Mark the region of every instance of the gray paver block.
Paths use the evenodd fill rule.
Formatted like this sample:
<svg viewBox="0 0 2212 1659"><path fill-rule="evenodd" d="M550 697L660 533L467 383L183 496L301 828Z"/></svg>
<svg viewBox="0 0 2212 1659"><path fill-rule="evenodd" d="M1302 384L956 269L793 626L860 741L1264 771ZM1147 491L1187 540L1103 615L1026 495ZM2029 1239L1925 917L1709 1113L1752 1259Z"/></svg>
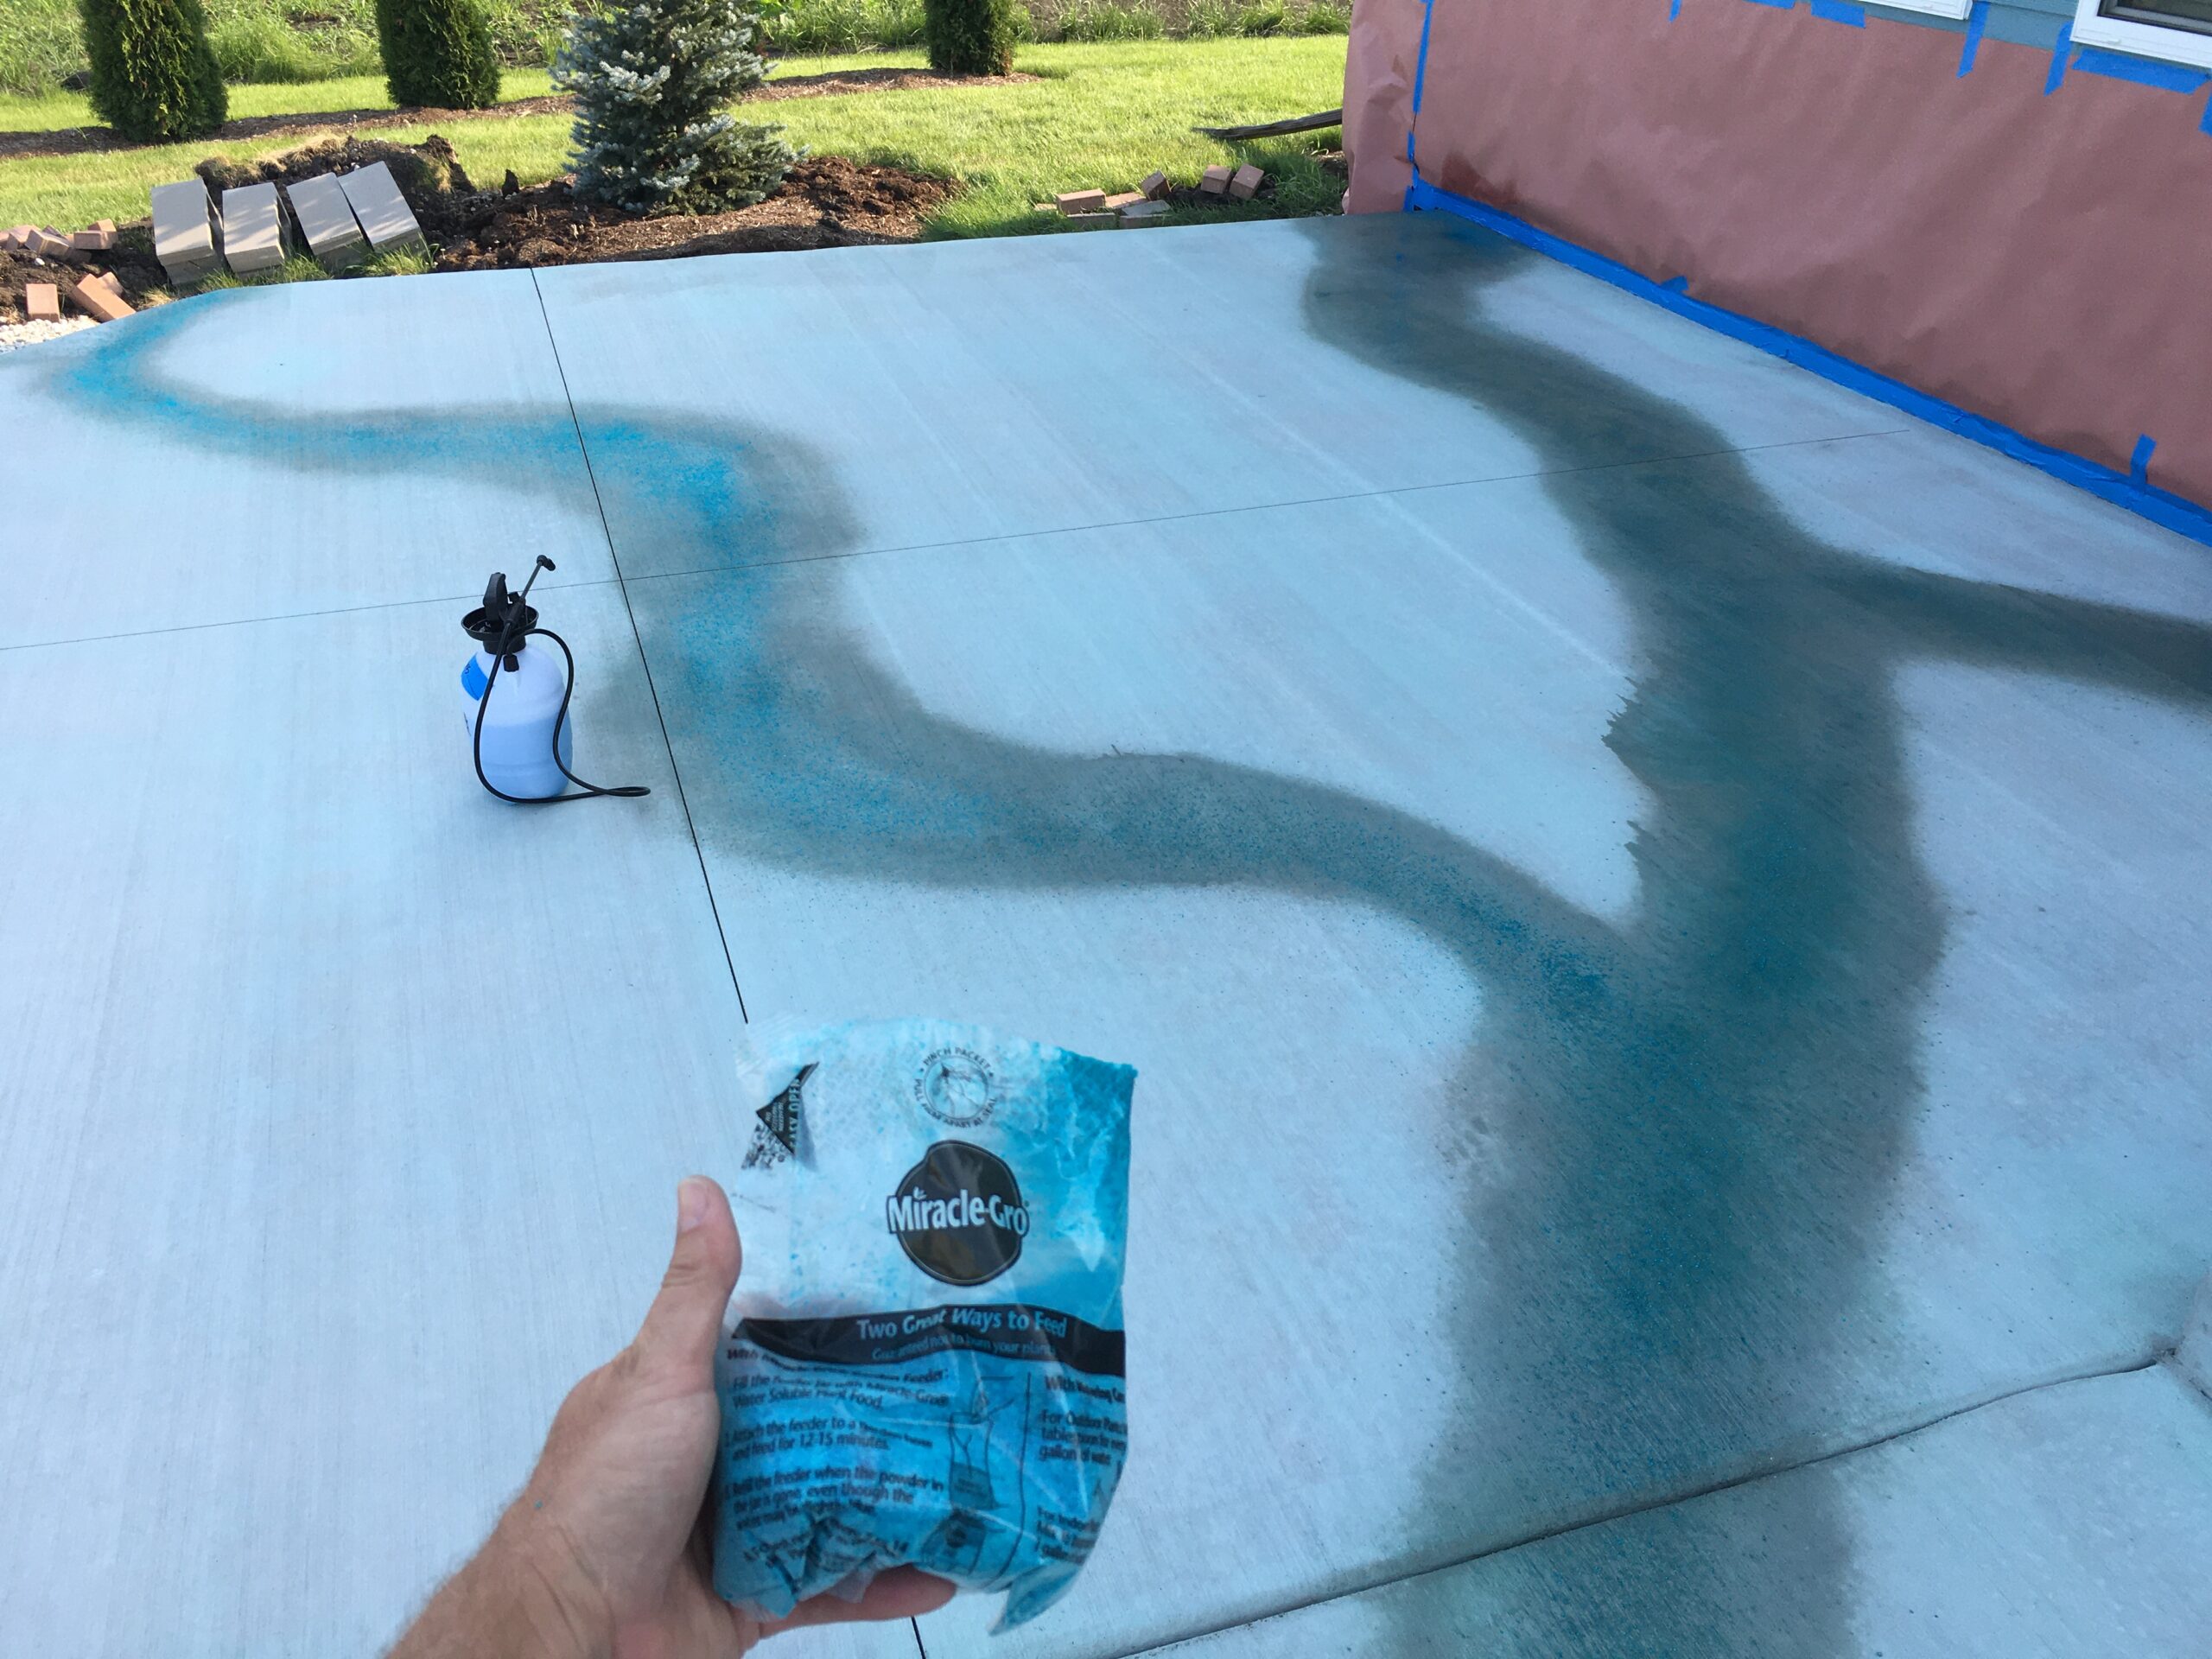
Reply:
<svg viewBox="0 0 2212 1659"><path fill-rule="evenodd" d="M1070 213L1065 215L1068 223L1083 229L1114 228L1119 222L1119 214L1101 210Z"/></svg>
<svg viewBox="0 0 2212 1659"><path fill-rule="evenodd" d="M150 196L156 256L173 285L194 283L213 273L221 264L220 232L205 186L198 178L153 188Z"/></svg>
<svg viewBox="0 0 2212 1659"><path fill-rule="evenodd" d="M225 257L232 271L241 276L282 265L290 249L284 214L275 183L264 183L224 190L222 203L222 229Z"/></svg>
<svg viewBox="0 0 2212 1659"><path fill-rule="evenodd" d="M1165 200L1143 200L1122 207L1118 214L1123 227L1141 226L1156 223L1173 211L1172 204Z"/></svg>
<svg viewBox="0 0 2212 1659"><path fill-rule="evenodd" d="M410 245L428 250L427 240L386 164L380 162L340 176L339 181L372 251L380 251Z"/></svg>
<svg viewBox="0 0 2212 1659"><path fill-rule="evenodd" d="M369 247L340 181L333 175L323 175L290 185L286 191L308 250L323 264L335 270L356 264L366 257Z"/></svg>

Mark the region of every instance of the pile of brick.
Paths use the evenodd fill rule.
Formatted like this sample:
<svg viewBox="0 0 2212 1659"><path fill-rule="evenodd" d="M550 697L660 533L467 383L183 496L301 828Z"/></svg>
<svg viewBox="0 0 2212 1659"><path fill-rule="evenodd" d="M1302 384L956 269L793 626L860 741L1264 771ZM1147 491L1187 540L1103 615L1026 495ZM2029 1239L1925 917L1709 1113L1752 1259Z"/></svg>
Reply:
<svg viewBox="0 0 2212 1659"><path fill-rule="evenodd" d="M1205 169L1198 187L1202 194L1238 200L1250 200L1265 181L1265 173L1255 165L1245 164L1233 171L1225 165L1211 166Z"/></svg>
<svg viewBox="0 0 2212 1659"><path fill-rule="evenodd" d="M1143 180L1138 190L1112 194L1096 188L1058 194L1052 204L1039 204L1041 210L1056 212L1082 228L1136 227L1155 223L1173 208L1166 199L1170 188L1165 173L1156 171Z"/></svg>
<svg viewBox="0 0 2212 1659"><path fill-rule="evenodd" d="M172 284L181 287L203 281L225 264L239 277L279 267L302 247L328 270L342 272L373 254L409 248L427 252L428 242L387 166L380 161L341 175L324 174L283 188L270 182L223 189L219 211L199 177L156 188L151 194L155 251Z"/></svg>
<svg viewBox="0 0 2212 1659"><path fill-rule="evenodd" d="M1051 203L1037 203L1039 212L1057 213L1078 226L1088 229L1136 226L1158 223L1175 208L1175 191L1163 171L1154 171L1134 191L1114 194L1094 188L1059 194ZM1205 168L1194 200L1250 200L1266 181L1266 174L1255 165L1247 164L1233 170L1225 165ZM1183 193L1183 205L1189 205L1194 198L1191 192Z"/></svg>
<svg viewBox="0 0 2212 1659"><path fill-rule="evenodd" d="M54 283L25 282L23 288L25 319L29 321L60 322L64 296L84 315L101 322L112 321L134 311L111 272L95 268L80 273L56 269ZM65 236L52 228L20 225L0 231L0 251L28 255L38 263L74 266L89 263L115 248L117 232L113 221L101 220L92 227Z"/></svg>

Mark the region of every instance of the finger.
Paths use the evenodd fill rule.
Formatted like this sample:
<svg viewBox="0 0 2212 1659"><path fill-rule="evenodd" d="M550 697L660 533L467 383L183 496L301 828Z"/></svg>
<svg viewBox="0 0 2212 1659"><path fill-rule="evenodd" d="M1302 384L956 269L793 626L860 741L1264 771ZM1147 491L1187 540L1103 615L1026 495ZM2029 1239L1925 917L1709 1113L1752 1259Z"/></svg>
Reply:
<svg viewBox="0 0 2212 1659"><path fill-rule="evenodd" d="M785 1630L823 1624L893 1620L916 1617L936 1611L951 1599L957 1587L951 1583L910 1567L898 1567L878 1575L857 1601L847 1601L827 1592L799 1604L788 1617L761 1625L763 1636Z"/></svg>
<svg viewBox="0 0 2212 1659"><path fill-rule="evenodd" d="M641 1360L650 1364L686 1368L710 1366L721 1332L726 1307L740 1273L741 1247L726 1194L716 1182L697 1176L686 1179L678 1188L678 1233L662 1287L645 1319L634 1346Z"/></svg>

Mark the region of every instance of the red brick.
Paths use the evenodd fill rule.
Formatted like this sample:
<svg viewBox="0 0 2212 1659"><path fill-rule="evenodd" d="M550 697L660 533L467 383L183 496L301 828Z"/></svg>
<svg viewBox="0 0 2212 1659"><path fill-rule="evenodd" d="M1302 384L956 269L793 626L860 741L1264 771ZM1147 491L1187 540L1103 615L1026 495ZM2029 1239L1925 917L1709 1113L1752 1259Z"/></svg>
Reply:
<svg viewBox="0 0 2212 1659"><path fill-rule="evenodd" d="M1105 202L1105 192L1094 188L1056 194L1055 206L1064 213L1071 215L1103 211Z"/></svg>
<svg viewBox="0 0 2212 1659"><path fill-rule="evenodd" d="M1146 199L1142 192L1132 191L1110 194L1105 197L1103 206L1106 210L1116 212L1126 207Z"/></svg>
<svg viewBox="0 0 2212 1659"><path fill-rule="evenodd" d="M1227 166L1211 166L1204 170L1199 187L1203 193L1217 196L1224 194L1230 188L1231 171Z"/></svg>
<svg viewBox="0 0 2212 1659"><path fill-rule="evenodd" d="M72 290L71 298L79 308L103 323L112 321L133 314L134 308L116 292L111 292L102 279L90 278L78 283Z"/></svg>
<svg viewBox="0 0 2212 1659"><path fill-rule="evenodd" d="M1141 181L1140 191L1147 199L1161 200L1166 197L1170 188L1167 177L1163 171L1156 170Z"/></svg>
<svg viewBox="0 0 2212 1659"><path fill-rule="evenodd" d="M26 318L31 321L60 321L59 289L57 285L50 283L29 283L24 286L24 303Z"/></svg>
<svg viewBox="0 0 2212 1659"><path fill-rule="evenodd" d="M1232 177L1229 188L1229 194L1238 200L1250 200L1265 180L1265 174L1255 165L1247 164L1240 168Z"/></svg>
<svg viewBox="0 0 2212 1659"><path fill-rule="evenodd" d="M82 251L105 251L113 247L115 233L111 221L103 221L99 226L75 232L70 239L73 247Z"/></svg>

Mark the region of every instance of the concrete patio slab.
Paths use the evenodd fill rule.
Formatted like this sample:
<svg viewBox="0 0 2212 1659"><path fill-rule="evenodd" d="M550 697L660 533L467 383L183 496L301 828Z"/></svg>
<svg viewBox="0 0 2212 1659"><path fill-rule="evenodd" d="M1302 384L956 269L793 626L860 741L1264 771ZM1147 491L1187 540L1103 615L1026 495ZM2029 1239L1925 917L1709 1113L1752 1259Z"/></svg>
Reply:
<svg viewBox="0 0 2212 1659"><path fill-rule="evenodd" d="M0 647L478 593L491 568L520 571L538 550L560 566L542 587L613 576L588 476L528 274L500 273L483 283L444 280L291 284L149 310L86 336L0 359L0 426L38 439L0 446L0 498L44 522L68 556L0 560Z"/></svg>
<svg viewBox="0 0 2212 1659"><path fill-rule="evenodd" d="M646 800L519 814L480 794L469 776L455 685L467 646L448 602L0 653L0 766L39 784L0 803L0 918L25 947L1 1000L0 1313L0 1511L22 1518L0 1577L11 1642L31 1652L372 1652L481 1532L524 1476L565 1389L626 1341L665 1262L676 1179L744 1147L723 1097L739 1011L619 592L602 585L563 594L560 623L589 673L580 696L579 766L612 766L655 789ZM912 1654L906 1626L820 1653Z"/></svg>
<svg viewBox="0 0 2212 1659"><path fill-rule="evenodd" d="M0 762L41 787L0 802L0 931L41 965L0 977L0 1319L33 1339L0 1361L0 1507L57 1516L0 1596L95 1651L140 1651L156 1605L198 1607L211 1650L376 1639L513 1486L560 1390L622 1337L664 1248L668 1180L730 1164L756 1103L729 1097L738 982L755 1019L928 1013L981 1020L1139 1066L1129 1289L1133 1460L1094 1561L1064 1605L999 1639L977 1600L924 1622L931 1655L1120 1655L1384 1583L1864 1444L2024 1389L2145 1363L2173 1345L2212 1253L2212 1043L2198 1014L2212 964L2212 555L1455 222L1402 219L833 252L545 273L557 359L526 276L334 283L168 308L0 374L0 418L32 435L7 484L72 531L0 568ZM538 590L582 661L585 774L653 785L652 798L517 815L476 792L455 730L459 598L543 545L578 586ZM1807 1487L1788 1586L1814 1630L1909 1589L1910 1554L1853 1556L1848 1492ZM1648 1651L1738 1653L1764 1629L1677 1533L1637 1561ZM338 526L350 561L253 556L194 527L232 502ZM486 1087L489 1026L543 1035ZM143 470L102 504L84 448ZM109 1626L64 1622L97 1591Z"/></svg>
<svg viewBox="0 0 2212 1659"><path fill-rule="evenodd" d="M1133 1062L1141 1073L1128 1299L1155 1459L1134 1460L1082 1596L991 1647L1020 1654L1122 1653L1191 1628L1190 1562L1234 1560L1204 1601L1224 1622L1850 1444L2031 1382L2145 1359L2171 1337L2212 1243L2202 1194L2212 1058L2192 1029L2212 912L2185 875L2206 864L2212 731L2192 709L1953 662L1901 664L1872 692L1853 652L1807 667L1809 726L1743 734L1819 778L1824 812L1869 794L1849 826L1850 919L1830 910L1811 854L1784 848L1774 891L1703 874L1702 782L1616 753L1652 628L1560 533L1594 485L1519 481L924 552L629 584L741 981L754 1016L813 1020L938 1007ZM931 1653L982 1651L984 1610L959 1606L923 1625ZM2196 551L2122 523L2111 537L2171 582ZM1749 672L1748 643L1723 640L1669 670L1688 681ZM1628 468L1653 493L1718 488L1709 461ZM1879 939L1924 941L1910 975L1859 956ZM1740 768L1721 774L1730 811L1776 811ZM1816 517L1818 496L1796 489L1782 510Z"/></svg>
<svg viewBox="0 0 2212 1659"><path fill-rule="evenodd" d="M725 512L714 533L616 541L626 574L635 576L819 554L919 545L1455 482L1540 470L1550 463L1492 411L1376 367L1316 337L1311 226L1273 222L1225 238L1185 227L1072 259L1046 239L1023 238L923 245L891 262L808 254L768 261L685 259L644 267L571 266L538 275L583 426L596 454L631 445L639 363L654 361L653 408L702 435L772 429L798 442L787 477L761 480L785 517L771 530L741 511ZM1891 430L1906 423L1891 412L1590 281L1565 300L1551 271L1520 266L1483 302L1509 325L1688 402L1711 423L1697 441L1727 447ZM1393 220L1332 223L1347 261L1396 261L1404 281L1420 287L1466 259L1466 226L1406 237ZM1568 410L1586 465L1671 454L1681 433L1624 423L1602 406ZM839 472L842 524L809 531L802 499L811 466ZM622 470L667 484L673 463Z"/></svg>
<svg viewBox="0 0 2212 1659"><path fill-rule="evenodd" d="M1179 1659L1441 1658L1474 1653L1511 1659L1602 1659L1681 1651L1651 1644L1649 1631L1679 1625L1675 1605L1695 1601L1713 1609L1713 1639L1694 1649L1713 1659L1827 1659L1863 1654L1892 1659L2018 1659L2026 1654L2113 1659L2196 1653L2212 1611L2212 1403L2162 1367L2024 1395L1868 1451L1532 1545L1172 1649ZM1838 1554L1854 1564L1854 1593L1840 1606L1798 1594L1802 1575L1826 1576Z"/></svg>

